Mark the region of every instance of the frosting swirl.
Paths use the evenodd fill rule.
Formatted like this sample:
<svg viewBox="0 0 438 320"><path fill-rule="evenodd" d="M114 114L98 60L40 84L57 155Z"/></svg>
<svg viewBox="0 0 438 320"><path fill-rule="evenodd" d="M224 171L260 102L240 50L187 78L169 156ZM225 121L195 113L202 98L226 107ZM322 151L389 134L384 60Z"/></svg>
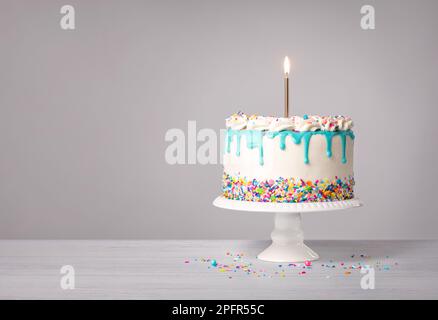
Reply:
<svg viewBox="0 0 438 320"><path fill-rule="evenodd" d="M325 116L313 115L309 116L305 115L303 117L297 116L293 116L289 118L278 117L268 117L253 115L249 117L241 111L232 115L226 119L226 127L235 130L245 130L243 129L276 132L287 130L300 131L298 132L309 131L346 131L351 130L353 126L353 122L350 117L338 115L339 116Z"/></svg>
<svg viewBox="0 0 438 320"><path fill-rule="evenodd" d="M226 119L226 127L235 130L241 130L246 128L248 120L248 118L244 113L240 112L239 112L232 115Z"/></svg>
<svg viewBox="0 0 438 320"><path fill-rule="evenodd" d="M319 117L318 115L317 119L320 125L322 131L336 131L337 129L337 120L332 117L326 116Z"/></svg>
<svg viewBox="0 0 438 320"><path fill-rule="evenodd" d="M291 117L293 118L274 118L271 123L269 127L269 131L277 132L285 130L294 130L295 128L295 117Z"/></svg>
<svg viewBox="0 0 438 320"><path fill-rule="evenodd" d="M247 129L264 131L269 129L271 122L275 119L272 117L266 117L254 115L249 118L247 125Z"/></svg>
<svg viewBox="0 0 438 320"><path fill-rule="evenodd" d="M301 118L300 117L297 119L297 123L295 129L297 131L314 131L321 130L321 125L318 116L313 116L309 117L305 117Z"/></svg>
<svg viewBox="0 0 438 320"><path fill-rule="evenodd" d="M337 123L337 126L339 130L350 130L353 126L353 122L351 118L350 117L342 116L337 116L335 117L334 117Z"/></svg>

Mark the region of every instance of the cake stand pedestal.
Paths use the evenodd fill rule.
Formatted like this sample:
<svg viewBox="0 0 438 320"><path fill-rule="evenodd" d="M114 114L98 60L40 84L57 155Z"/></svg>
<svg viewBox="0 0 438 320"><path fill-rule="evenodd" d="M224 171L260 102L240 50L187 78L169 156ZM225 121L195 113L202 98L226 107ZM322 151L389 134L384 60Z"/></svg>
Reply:
<svg viewBox="0 0 438 320"><path fill-rule="evenodd" d="M301 213L324 211L342 210L362 206L362 202L358 199L340 201L313 203L280 203L256 202L232 200L227 199L220 195L214 200L213 205L220 208L241 211L264 212L275 213L274 229L271 234L272 244L256 257L261 260L275 262L298 262L318 260L319 256L314 251L304 244L303 230L301 224Z"/></svg>

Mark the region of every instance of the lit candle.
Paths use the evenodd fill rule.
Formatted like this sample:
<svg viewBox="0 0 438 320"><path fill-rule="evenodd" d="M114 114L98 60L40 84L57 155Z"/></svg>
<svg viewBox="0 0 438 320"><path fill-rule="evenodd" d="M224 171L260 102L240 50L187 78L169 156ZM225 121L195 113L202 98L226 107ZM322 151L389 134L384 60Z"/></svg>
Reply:
<svg viewBox="0 0 438 320"><path fill-rule="evenodd" d="M284 117L289 117L289 81L290 63L289 58L286 56L284 60Z"/></svg>

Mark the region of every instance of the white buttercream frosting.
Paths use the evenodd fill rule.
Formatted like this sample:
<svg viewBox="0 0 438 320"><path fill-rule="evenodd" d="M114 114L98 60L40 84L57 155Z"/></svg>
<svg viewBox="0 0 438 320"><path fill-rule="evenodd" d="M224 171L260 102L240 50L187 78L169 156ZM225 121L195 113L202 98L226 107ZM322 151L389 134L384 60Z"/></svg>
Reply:
<svg viewBox="0 0 438 320"><path fill-rule="evenodd" d="M337 126L339 130L350 130L353 126L353 122L351 118L349 117L341 116L337 116L335 117L334 117L337 123Z"/></svg>
<svg viewBox="0 0 438 320"><path fill-rule="evenodd" d="M290 130L294 130L295 128L295 118L293 117L291 118L274 118L271 123L269 127L269 131L277 131Z"/></svg>
<svg viewBox="0 0 438 320"><path fill-rule="evenodd" d="M239 112L232 115L226 119L226 127L235 130L241 130L246 128L248 120L248 118L244 113L240 112Z"/></svg>
<svg viewBox="0 0 438 320"><path fill-rule="evenodd" d="M254 116L249 117L247 125L247 129L252 130L258 130L262 131L269 130L269 129L271 122L276 118L271 117L267 117L252 115Z"/></svg>
<svg viewBox="0 0 438 320"><path fill-rule="evenodd" d="M322 129L320 121L318 116L312 116L307 118L298 118L297 123L295 129L297 131L315 131L320 130Z"/></svg>
<svg viewBox="0 0 438 320"><path fill-rule="evenodd" d="M245 113L239 112L226 119L226 127L235 130L242 130L246 129L250 130L271 131L275 132L276 131L290 130L299 131L342 131L351 130L353 126L353 122L351 118L346 116L323 116L315 115L299 117L301 116L294 116L287 118L266 117L254 115L248 117Z"/></svg>

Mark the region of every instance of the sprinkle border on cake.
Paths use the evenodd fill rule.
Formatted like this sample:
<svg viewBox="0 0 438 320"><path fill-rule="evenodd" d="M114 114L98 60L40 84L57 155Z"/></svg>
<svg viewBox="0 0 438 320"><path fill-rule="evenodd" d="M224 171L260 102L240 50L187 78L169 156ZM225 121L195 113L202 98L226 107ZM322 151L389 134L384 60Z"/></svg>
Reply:
<svg viewBox="0 0 438 320"><path fill-rule="evenodd" d="M225 173L223 175L223 196L229 199L245 201L260 202L286 202L290 203L313 202L327 202L341 200L348 200L354 198L353 188L354 184L354 177L349 176L342 179L337 177L332 180L326 179L311 181L305 181L301 179L287 178L282 178L259 181L255 179L249 180L243 177L235 177Z"/></svg>

